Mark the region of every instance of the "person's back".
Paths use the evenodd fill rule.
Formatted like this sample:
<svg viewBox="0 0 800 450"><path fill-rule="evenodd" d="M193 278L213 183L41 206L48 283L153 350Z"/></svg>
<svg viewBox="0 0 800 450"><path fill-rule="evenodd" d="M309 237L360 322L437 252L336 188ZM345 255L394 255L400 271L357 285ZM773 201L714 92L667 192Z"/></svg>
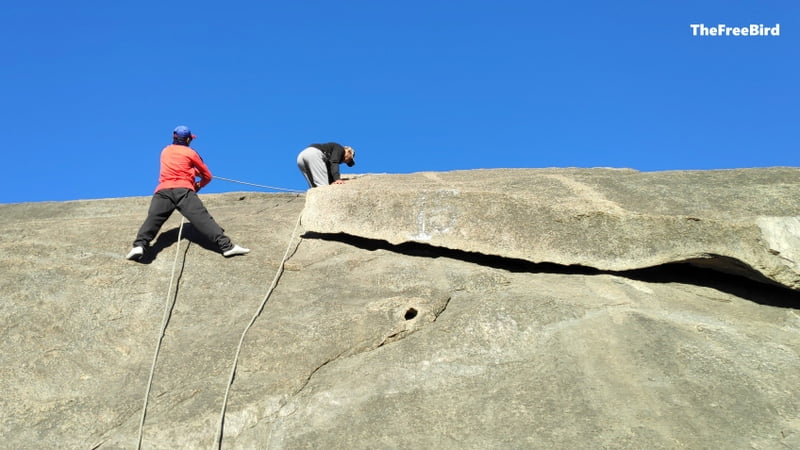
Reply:
<svg viewBox="0 0 800 450"><path fill-rule="evenodd" d="M212 180L212 176L210 171L195 150L188 146L177 144L172 144L167 146L162 150L160 160L160 168L159 183L155 191L171 188L182 188L195 189L195 180L197 176L201 177L201 181L197 183L198 187L202 187Z"/></svg>

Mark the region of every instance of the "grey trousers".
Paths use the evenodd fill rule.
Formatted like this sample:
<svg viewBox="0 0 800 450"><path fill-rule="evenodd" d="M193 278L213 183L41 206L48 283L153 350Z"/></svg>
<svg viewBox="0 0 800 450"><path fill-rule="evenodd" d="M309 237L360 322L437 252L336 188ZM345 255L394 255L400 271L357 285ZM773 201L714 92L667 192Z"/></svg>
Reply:
<svg viewBox="0 0 800 450"><path fill-rule="evenodd" d="M217 244L222 252L232 249L233 245L228 237L224 235L224 230L216 223L194 191L186 188L162 189L153 195L146 220L142 225L133 244L134 247L138 246L147 247L154 238L163 224L176 209L193 225L195 229L210 241Z"/></svg>
<svg viewBox="0 0 800 450"><path fill-rule="evenodd" d="M322 151L313 147L309 147L300 152L297 158L297 164L299 169L306 179L309 188L320 186L325 186L329 185L329 177L327 164Z"/></svg>

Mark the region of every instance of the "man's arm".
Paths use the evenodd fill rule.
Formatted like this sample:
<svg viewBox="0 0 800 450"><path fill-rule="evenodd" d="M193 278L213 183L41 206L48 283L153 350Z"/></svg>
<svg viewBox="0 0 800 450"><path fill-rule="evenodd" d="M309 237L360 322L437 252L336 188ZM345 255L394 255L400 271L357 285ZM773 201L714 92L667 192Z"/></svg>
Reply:
<svg viewBox="0 0 800 450"><path fill-rule="evenodd" d="M200 181L196 182L195 186L197 190L205 186L210 183L213 177L210 171L200 156L195 152L196 157L192 159L193 164L196 172L196 176L200 177Z"/></svg>
<svg viewBox="0 0 800 450"><path fill-rule="evenodd" d="M343 181L340 180L340 176L339 165L343 161L345 152L344 148L340 145L336 143L332 143L333 147L331 151L328 164L330 176L330 180L332 183L341 184Z"/></svg>

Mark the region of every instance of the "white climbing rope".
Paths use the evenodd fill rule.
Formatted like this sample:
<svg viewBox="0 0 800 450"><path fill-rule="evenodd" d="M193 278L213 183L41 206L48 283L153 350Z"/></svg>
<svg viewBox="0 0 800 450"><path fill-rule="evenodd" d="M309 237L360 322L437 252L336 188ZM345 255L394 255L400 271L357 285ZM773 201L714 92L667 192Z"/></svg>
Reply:
<svg viewBox="0 0 800 450"><path fill-rule="evenodd" d="M161 346L170 317L177 299L177 288L174 295L170 295L173 291L173 285L178 258L180 254L180 242L185 219L182 218L178 234L176 252L167 294L165 309L159 336L156 346L145 393L138 433L137 450L141 449L144 426L148 402L151 390L153 377ZM225 413L230 391L235 375L239 357L245 336L262 311L278 282L282 273L298 228L301 222L302 210L291 234L287 248L279 266L276 274L264 298L242 334L236 351L221 410L218 430L215 441L221 449ZM305 191L294 190L269 186L259 185L221 177L214 177L222 180L259 187L301 193Z"/></svg>
<svg viewBox="0 0 800 450"><path fill-rule="evenodd" d="M230 391L235 375L239 357L243 343L246 334L263 310L267 302L278 282L281 276L291 248L294 237L299 227L303 213L301 211L296 222L295 227L291 234L286 250L279 265L275 276L265 296L248 324L241 335L232 366L224 397L219 420L219 425L215 440L219 449L221 449L225 414ZM300 242L298 241L298 247Z"/></svg>
<svg viewBox="0 0 800 450"><path fill-rule="evenodd" d="M235 183L263 188L283 191L299 193L302 193L306 191L291 189L262 185L231 179L218 176L214 176L215 179L217 179Z"/></svg>
<svg viewBox="0 0 800 450"><path fill-rule="evenodd" d="M164 314L162 324L153 359L147 384L142 411L141 420L139 425L137 449L141 449L143 430L148 402L150 394L153 377L162 341L165 334L166 327L169 321L177 296L177 288L175 291L175 295L171 296L173 282L179 254L180 254L180 243L182 231L185 220L182 217L177 239L176 253L172 268L172 272L168 289Z"/></svg>

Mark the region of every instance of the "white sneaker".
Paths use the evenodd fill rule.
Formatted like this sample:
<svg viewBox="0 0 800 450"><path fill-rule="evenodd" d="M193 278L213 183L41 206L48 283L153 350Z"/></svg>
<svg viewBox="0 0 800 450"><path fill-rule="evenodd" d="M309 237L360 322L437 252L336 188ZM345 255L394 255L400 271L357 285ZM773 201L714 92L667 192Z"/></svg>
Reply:
<svg viewBox="0 0 800 450"><path fill-rule="evenodd" d="M145 249L141 246L137 246L132 248L126 256L126 259L131 260L136 260L140 258L143 254Z"/></svg>
<svg viewBox="0 0 800 450"><path fill-rule="evenodd" d="M249 249L242 247L238 245L234 245L234 247L228 250L223 253L223 256L228 257L238 255L243 255L249 253L250 251Z"/></svg>

